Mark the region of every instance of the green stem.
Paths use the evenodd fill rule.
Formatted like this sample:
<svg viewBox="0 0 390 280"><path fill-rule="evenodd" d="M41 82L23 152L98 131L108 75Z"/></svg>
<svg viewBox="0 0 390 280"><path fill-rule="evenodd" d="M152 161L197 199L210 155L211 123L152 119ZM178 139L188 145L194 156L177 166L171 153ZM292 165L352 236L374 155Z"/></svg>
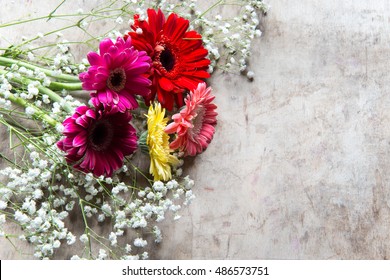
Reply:
<svg viewBox="0 0 390 280"><path fill-rule="evenodd" d="M53 127L55 127L59 123L54 119L52 118L35 106L33 106L23 98L17 97L13 94L9 93L6 98L3 93L0 93L1 96L11 101L12 103L16 104L25 108L32 107L35 111L33 115L36 118L46 122Z"/></svg>
<svg viewBox="0 0 390 280"><path fill-rule="evenodd" d="M73 91L82 90L82 83L67 83L51 82L49 88L53 90L60 90L64 89L66 90Z"/></svg>
<svg viewBox="0 0 390 280"><path fill-rule="evenodd" d="M75 76L64 74L57 75L55 72L29 63L9 58L0 56L0 65L6 66L10 66L14 64L20 66L22 66L28 69L32 70L36 70L44 73L48 76L61 80L71 82L79 82L79 77Z"/></svg>

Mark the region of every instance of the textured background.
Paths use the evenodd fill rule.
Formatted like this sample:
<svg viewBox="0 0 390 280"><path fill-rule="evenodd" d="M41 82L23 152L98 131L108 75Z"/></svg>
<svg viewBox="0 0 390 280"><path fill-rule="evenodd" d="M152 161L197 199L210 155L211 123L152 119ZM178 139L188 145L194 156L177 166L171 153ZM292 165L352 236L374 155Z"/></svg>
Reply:
<svg viewBox="0 0 390 280"><path fill-rule="evenodd" d="M174 223L166 223L163 227L164 241L154 254L154 258L173 259L390 259L390 98L389 94L390 30L390 2L386 0L368 1L338 0L306 1L269 0L272 9L262 23L263 37L255 41L251 66L257 75L251 84L244 77L217 73L211 81L219 108L219 122L214 140L206 152L196 158L187 172L195 179L197 200L183 213L182 219ZM22 15L35 10L46 12L53 6L46 1L1 1L0 18L10 18L16 12ZM6 241L0 240L0 258L22 258ZM87 10L83 1L72 0L75 4ZM69 258L66 252L56 258ZM17 27L12 34L21 34ZM23 8L14 8L23 4Z"/></svg>

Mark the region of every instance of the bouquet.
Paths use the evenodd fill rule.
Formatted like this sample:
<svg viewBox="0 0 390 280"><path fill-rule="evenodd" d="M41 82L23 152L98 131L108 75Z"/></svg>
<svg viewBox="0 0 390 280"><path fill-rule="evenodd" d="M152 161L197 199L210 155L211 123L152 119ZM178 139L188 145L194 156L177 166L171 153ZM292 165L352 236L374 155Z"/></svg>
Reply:
<svg viewBox="0 0 390 280"><path fill-rule="evenodd" d="M243 0L234 18L223 19L221 15L213 15L214 10L233 3L221 0L217 1L201 11L196 0L171 2L165 1L110 1L88 12L78 11L74 14L59 14L63 0L48 16L0 24L0 30L39 20L53 21L67 18L67 25L4 47L0 54L0 122L9 140L8 148L0 153L2 168L0 172L0 235L11 243L16 238L32 244L35 257L41 259L54 258L56 252L69 246L82 250L73 254L72 259L148 259L154 243L160 243L164 237L158 224L170 215L175 220L180 219L180 209L194 200L194 182L185 172L185 161L204 152L212 140L217 126L217 107L214 94L207 79L217 70L241 73L253 80L254 74L247 66L252 39L261 35L258 16L266 12L267 6L260 0ZM69 41L63 38L62 30L78 30L88 38L83 41ZM93 24L110 21L115 27L96 35L92 34ZM20 227L22 234L6 233L6 225L13 222ZM80 49L87 49L86 57L78 60ZM83 232L73 225L74 220L83 223ZM128 30L117 31L123 24Z"/></svg>

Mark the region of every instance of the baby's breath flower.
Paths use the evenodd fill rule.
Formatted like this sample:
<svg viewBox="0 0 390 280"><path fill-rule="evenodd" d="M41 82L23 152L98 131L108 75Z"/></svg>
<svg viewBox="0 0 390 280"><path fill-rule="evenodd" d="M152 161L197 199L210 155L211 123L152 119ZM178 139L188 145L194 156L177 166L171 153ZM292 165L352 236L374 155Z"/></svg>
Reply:
<svg viewBox="0 0 390 280"><path fill-rule="evenodd" d="M144 251L146 252L141 253L143 254L141 255L143 260L145 260L149 258L148 252Z"/></svg>
<svg viewBox="0 0 390 280"><path fill-rule="evenodd" d="M114 21L118 24L122 24L123 22L123 18L121 17L119 17Z"/></svg>
<svg viewBox="0 0 390 280"><path fill-rule="evenodd" d="M130 244L126 244L125 249L126 253L129 254L132 250L132 246Z"/></svg>
<svg viewBox="0 0 390 280"><path fill-rule="evenodd" d="M111 242L111 246L116 246L117 244L117 235L113 232L112 231L109 235L109 241Z"/></svg>
<svg viewBox="0 0 390 280"><path fill-rule="evenodd" d="M69 245L70 245L74 244L76 241L76 237L70 232L69 231L66 237L67 243Z"/></svg>
<svg viewBox="0 0 390 280"><path fill-rule="evenodd" d="M84 234L79 237L79 238L82 243L87 243L88 242L88 238L86 234Z"/></svg>
<svg viewBox="0 0 390 280"><path fill-rule="evenodd" d="M136 238L134 241L134 246L139 247L145 247L147 245L147 241L141 238Z"/></svg>
<svg viewBox="0 0 390 280"><path fill-rule="evenodd" d="M98 259L103 260L107 258L108 257L107 252L103 249L101 249L99 250Z"/></svg>
<svg viewBox="0 0 390 280"><path fill-rule="evenodd" d="M25 113L30 116L34 115L35 113L35 109L31 107L27 107L25 110Z"/></svg>
<svg viewBox="0 0 390 280"><path fill-rule="evenodd" d="M0 210L3 210L7 208L7 202L6 202L2 200L0 200Z"/></svg>

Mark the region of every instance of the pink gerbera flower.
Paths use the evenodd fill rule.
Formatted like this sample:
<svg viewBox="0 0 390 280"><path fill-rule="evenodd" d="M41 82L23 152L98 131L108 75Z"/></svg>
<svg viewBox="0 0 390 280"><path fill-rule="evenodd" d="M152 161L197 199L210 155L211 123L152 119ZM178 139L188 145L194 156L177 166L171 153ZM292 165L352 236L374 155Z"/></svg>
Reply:
<svg viewBox="0 0 390 280"><path fill-rule="evenodd" d="M190 93L185 100L185 107L178 113L172 116L173 122L166 127L165 132L170 134L177 133L177 137L170 145L170 149L178 149L184 152L185 155L195 156L205 150L212 139L215 131L216 119L217 114L216 110L217 106L211 102L216 97L210 94L211 88L207 87L205 83L199 83L197 89L190 92Z"/></svg>
<svg viewBox="0 0 390 280"><path fill-rule="evenodd" d="M133 109L139 107L134 95L146 96L151 93L149 87L151 83L149 79L143 76L150 69L151 59L144 51L139 51L135 50L131 43L131 37L125 41L120 37L118 37L115 44L109 38L102 40L99 46L100 54L93 52L88 53L87 57L91 65L87 72L80 73L79 77L82 82L83 89L88 90L94 90L95 92L91 93L92 102L96 108L100 103L107 107L115 108L122 112L128 109Z"/></svg>
<svg viewBox="0 0 390 280"><path fill-rule="evenodd" d="M104 175L110 177L114 171L123 166L123 161L124 157L133 153L137 147L137 140L136 131L129 122L131 119L131 114L127 111L123 113L115 111L109 111L97 108L91 109L86 106L79 106L74 114L63 122L65 138L58 142L57 145L62 151L66 152L66 160L76 168L85 172L91 172L96 176Z"/></svg>

